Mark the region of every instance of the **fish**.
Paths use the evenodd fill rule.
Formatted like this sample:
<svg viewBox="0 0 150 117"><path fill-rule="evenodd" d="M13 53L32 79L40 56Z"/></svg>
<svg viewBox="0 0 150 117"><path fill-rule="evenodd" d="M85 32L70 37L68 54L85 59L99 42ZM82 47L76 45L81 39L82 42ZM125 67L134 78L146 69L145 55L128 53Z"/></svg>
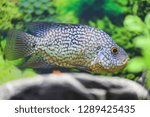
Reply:
<svg viewBox="0 0 150 117"><path fill-rule="evenodd" d="M105 32L103 30L92 27L87 25L77 24L54 23L42 22L33 22L27 24L28 31L10 30L8 33L8 37L6 41L6 46L4 50L5 55L6 59L11 60L22 58L28 58L21 67L38 68L50 68L53 66L57 66L67 68L75 68L84 70L88 72L94 73L115 72L123 69L128 63L129 57L123 48L116 44L114 40Z"/></svg>

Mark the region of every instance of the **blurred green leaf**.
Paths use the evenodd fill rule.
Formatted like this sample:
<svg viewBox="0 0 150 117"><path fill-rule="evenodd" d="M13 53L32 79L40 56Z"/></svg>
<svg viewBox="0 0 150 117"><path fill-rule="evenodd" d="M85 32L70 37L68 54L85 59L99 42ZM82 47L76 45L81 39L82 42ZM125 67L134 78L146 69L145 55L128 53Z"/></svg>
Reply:
<svg viewBox="0 0 150 117"><path fill-rule="evenodd" d="M150 29L150 13L148 13L145 18L145 23L148 29Z"/></svg>
<svg viewBox="0 0 150 117"><path fill-rule="evenodd" d="M38 8L41 6L41 3L39 2L35 2L34 5L37 9Z"/></svg>
<svg viewBox="0 0 150 117"><path fill-rule="evenodd" d="M148 70L149 69L150 71L150 47L147 43L148 46L145 47L143 52L143 56L145 61L145 64ZM150 41L149 40L149 42L150 42Z"/></svg>
<svg viewBox="0 0 150 117"><path fill-rule="evenodd" d="M125 0L121 0L121 2L120 2L122 5L122 6L116 3L120 1L119 0L116 2L113 0L105 0L105 4L102 6L105 11L106 12L110 14L117 15L121 14L122 13L127 11L127 8L124 6L123 5L127 3L126 2Z"/></svg>
<svg viewBox="0 0 150 117"><path fill-rule="evenodd" d="M135 47L143 48L147 47L148 44L147 41L148 40L147 37L143 36L145 35L142 35L135 37L134 40Z"/></svg>
<svg viewBox="0 0 150 117"><path fill-rule="evenodd" d="M73 72L80 72L80 70L79 69L71 68L70 71Z"/></svg>
<svg viewBox="0 0 150 117"><path fill-rule="evenodd" d="M35 12L37 16L38 15L40 15L44 12L42 10L38 9L37 8Z"/></svg>
<svg viewBox="0 0 150 117"><path fill-rule="evenodd" d="M135 77L135 75L130 73L131 74L127 74L126 77L126 78L130 79L134 79Z"/></svg>
<svg viewBox="0 0 150 117"><path fill-rule="evenodd" d="M14 19L17 19L21 17L20 12L19 14L18 8L14 5L16 4L14 4L8 0L1 0L0 3L0 32L6 30L7 30L13 27L12 23L10 22Z"/></svg>
<svg viewBox="0 0 150 117"><path fill-rule="evenodd" d="M138 72L142 72L143 71L145 67L145 63L143 58L141 57L136 57L132 59L131 59L127 67L127 69L131 72L137 73Z"/></svg>
<svg viewBox="0 0 150 117"><path fill-rule="evenodd" d="M96 26L95 22L91 21L89 21L89 25L95 27L96 27L95 24Z"/></svg>
<svg viewBox="0 0 150 117"><path fill-rule="evenodd" d="M4 49L6 44L6 40L2 40L0 43L1 43L1 47L3 51Z"/></svg>
<svg viewBox="0 0 150 117"><path fill-rule="evenodd" d="M23 73L23 77L31 77L36 75L36 74L33 69L25 69L25 71Z"/></svg>
<svg viewBox="0 0 150 117"><path fill-rule="evenodd" d="M117 2L121 4L122 5L127 5L128 4L128 0L114 0L112 1Z"/></svg>
<svg viewBox="0 0 150 117"><path fill-rule="evenodd" d="M103 21L102 20L98 20L97 22L98 28L103 29L104 29L105 25Z"/></svg>
<svg viewBox="0 0 150 117"><path fill-rule="evenodd" d="M126 16L124 21L124 25L128 30L136 33L136 32L140 33L143 32L143 31L145 28L146 27L144 23L138 16L133 15L129 15L127 16Z"/></svg>
<svg viewBox="0 0 150 117"><path fill-rule="evenodd" d="M24 20L28 22L30 22L32 20L32 16L29 14L28 14L24 16Z"/></svg>
<svg viewBox="0 0 150 117"><path fill-rule="evenodd" d="M145 80L146 84L146 86L150 91L150 70L148 70L146 76L146 82Z"/></svg>
<svg viewBox="0 0 150 117"><path fill-rule="evenodd" d="M53 22L55 17L54 16L56 12L56 9L54 5L53 0L43 0L39 1L33 0L20 0L20 2L18 4L19 10L21 13L23 17L23 22L32 22L30 21L37 22L48 22L53 20Z"/></svg>
<svg viewBox="0 0 150 117"><path fill-rule="evenodd" d="M134 15L136 15L138 11L138 3L136 2L133 6L132 10Z"/></svg>

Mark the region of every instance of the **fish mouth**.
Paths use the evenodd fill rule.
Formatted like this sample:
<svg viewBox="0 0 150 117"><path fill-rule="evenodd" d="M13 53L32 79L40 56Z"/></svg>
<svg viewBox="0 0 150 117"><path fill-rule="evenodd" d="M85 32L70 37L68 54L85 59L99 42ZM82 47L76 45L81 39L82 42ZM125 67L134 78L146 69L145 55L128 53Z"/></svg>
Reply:
<svg viewBox="0 0 150 117"><path fill-rule="evenodd" d="M123 66L127 65L128 62L130 58L129 57L125 59L122 59L122 62L119 62L118 61L117 66L121 67L119 66Z"/></svg>
<svg viewBox="0 0 150 117"><path fill-rule="evenodd" d="M126 65L130 59L128 56L127 58L122 61L123 64Z"/></svg>
<svg viewBox="0 0 150 117"><path fill-rule="evenodd" d="M124 58L123 61L121 63L117 64L117 66L110 68L112 69L107 69L109 73L110 72L111 73L122 70L124 67L125 69L126 64L127 65L130 58L128 56L125 60Z"/></svg>

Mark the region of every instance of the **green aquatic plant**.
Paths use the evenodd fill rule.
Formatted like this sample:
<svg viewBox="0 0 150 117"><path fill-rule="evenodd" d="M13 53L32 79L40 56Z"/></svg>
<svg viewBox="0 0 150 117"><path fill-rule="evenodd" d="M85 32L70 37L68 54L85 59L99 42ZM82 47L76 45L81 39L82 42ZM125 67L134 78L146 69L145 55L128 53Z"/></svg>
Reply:
<svg viewBox="0 0 150 117"><path fill-rule="evenodd" d="M34 76L35 74L35 72L31 69L26 69L22 70L16 67L16 63L17 64L19 63L18 59L17 61L9 61L5 60L4 55L4 51L3 51L5 46L6 38L6 37L8 30L14 28L14 24L13 23L18 20L21 19L22 16L20 12L19 14L19 10L17 6L16 8L17 1L11 0L1 0L0 3L0 85L7 82L11 80L15 80L16 79L25 77Z"/></svg>
<svg viewBox="0 0 150 117"><path fill-rule="evenodd" d="M146 15L150 10L150 0L128 0L129 13L139 16L143 21L144 19L144 18Z"/></svg>
<svg viewBox="0 0 150 117"><path fill-rule="evenodd" d="M7 30L13 27L12 23L12 19L13 20L20 18L21 15L20 14L18 11L18 9L13 2L11 2L8 0L1 0L0 3L0 32L3 32L1 31Z"/></svg>
<svg viewBox="0 0 150 117"><path fill-rule="evenodd" d="M128 0L93 0L54 0L54 3L56 7L56 19L61 22L70 23L82 23L87 24L89 20L95 21L97 19L102 18L107 15L109 17L111 17L111 21L112 19L115 23L114 17L118 17L118 16L123 14L127 12L128 11L128 7L126 6L128 2Z"/></svg>
<svg viewBox="0 0 150 117"><path fill-rule="evenodd" d="M38 21L45 21L49 22L53 21L53 20L55 13L55 7L53 1L54 0L38 0L40 1L34 0L20 0L19 4L18 2L18 7L21 13L22 15L23 13L23 19L25 22Z"/></svg>
<svg viewBox="0 0 150 117"><path fill-rule="evenodd" d="M102 7L106 13L110 14L111 15L119 15L128 11L128 7L125 6L128 4L128 0L105 0L104 5Z"/></svg>
<svg viewBox="0 0 150 117"><path fill-rule="evenodd" d="M80 11L81 6L82 2L86 1L85 0L81 1L83 0L54 0L54 4L56 8L56 15L57 13L56 17L57 15L56 19L57 21L67 23L79 23L78 14Z"/></svg>
<svg viewBox="0 0 150 117"><path fill-rule="evenodd" d="M22 70L16 67L16 66L20 61L21 60L9 61L5 60L3 55L3 51L2 51L4 48L5 44L5 40L3 40L2 42L1 40L1 44L2 46L0 52L0 85L7 82L11 80L19 79L20 78L24 78L29 77L37 75L36 74L32 69L26 69Z"/></svg>
<svg viewBox="0 0 150 117"><path fill-rule="evenodd" d="M150 54L150 13L148 13L145 17L144 21L141 20L141 18L135 15L130 15L126 16L124 23L125 28L129 31L137 35L133 38L133 43L135 47L140 49L141 51L142 56L141 54L141 56L137 56L135 57L131 60L129 65L128 66L128 70L134 73L141 72L145 70L145 69L147 70L147 74L146 75L149 80L148 81L150 87L150 84Z"/></svg>

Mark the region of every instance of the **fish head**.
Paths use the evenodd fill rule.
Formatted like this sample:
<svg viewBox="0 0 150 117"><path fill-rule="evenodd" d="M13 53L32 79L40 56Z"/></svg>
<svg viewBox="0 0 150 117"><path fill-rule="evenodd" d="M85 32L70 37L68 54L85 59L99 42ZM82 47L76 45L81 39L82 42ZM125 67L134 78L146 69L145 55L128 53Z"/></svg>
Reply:
<svg viewBox="0 0 150 117"><path fill-rule="evenodd" d="M124 49L119 46L115 43L111 44L109 42L109 45L105 45L99 50L98 51L96 56L92 62L91 64L95 66L99 66L97 68L97 72L102 72L100 71L107 72L114 72L118 71L122 69L127 65L129 58L127 54ZM98 69L99 67L99 71Z"/></svg>

